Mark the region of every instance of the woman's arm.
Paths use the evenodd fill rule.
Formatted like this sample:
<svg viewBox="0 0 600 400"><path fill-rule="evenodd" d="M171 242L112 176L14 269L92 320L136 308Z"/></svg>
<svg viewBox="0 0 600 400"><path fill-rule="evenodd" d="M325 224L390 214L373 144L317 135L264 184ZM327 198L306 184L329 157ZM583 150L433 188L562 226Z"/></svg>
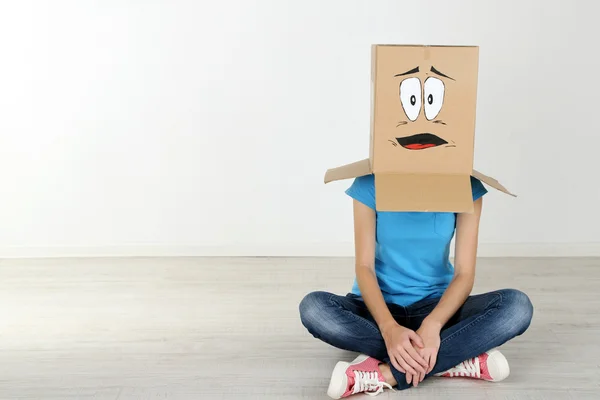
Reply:
<svg viewBox="0 0 600 400"><path fill-rule="evenodd" d="M381 331L395 322L385 302L376 277L374 264L375 256L376 216L374 210L355 200L354 201L354 229L355 251L355 271L359 288L362 296L369 310L373 316Z"/></svg>
<svg viewBox="0 0 600 400"><path fill-rule="evenodd" d="M376 218L375 211L358 201L354 199L355 258L356 262L355 269L358 285L364 301L379 327L386 344L390 360L395 368L407 374L407 379L409 383L412 375L418 375L417 371L423 374L428 365L414 348L412 342L422 347L423 343L418 335L413 331L400 326L394 319L390 312L384 299L376 277L374 261L375 257Z"/></svg>

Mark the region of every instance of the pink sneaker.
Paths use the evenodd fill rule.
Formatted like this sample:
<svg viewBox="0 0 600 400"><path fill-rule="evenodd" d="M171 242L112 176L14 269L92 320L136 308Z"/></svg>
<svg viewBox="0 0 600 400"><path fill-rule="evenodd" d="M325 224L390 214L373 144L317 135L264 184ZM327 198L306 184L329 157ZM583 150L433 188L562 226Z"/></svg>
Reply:
<svg viewBox="0 0 600 400"><path fill-rule="evenodd" d="M493 382L498 382L503 380L509 376L510 370L507 360L501 352L495 349L493 349L474 358L463 362L445 372L435 375L446 377L464 377L480 379Z"/></svg>
<svg viewBox="0 0 600 400"><path fill-rule="evenodd" d="M387 384L379 368L380 361L366 355L359 355L355 360L349 363L340 361L336 365L333 371L329 387L327 393L331 398L336 399L344 398L354 394L364 392L370 395L376 395L382 392L384 387L392 389L391 385Z"/></svg>

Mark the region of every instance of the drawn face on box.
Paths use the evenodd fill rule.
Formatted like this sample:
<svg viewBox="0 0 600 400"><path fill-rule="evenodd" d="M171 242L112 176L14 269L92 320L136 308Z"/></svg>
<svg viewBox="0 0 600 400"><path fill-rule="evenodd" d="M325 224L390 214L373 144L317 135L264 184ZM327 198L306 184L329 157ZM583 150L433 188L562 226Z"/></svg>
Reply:
<svg viewBox="0 0 600 400"><path fill-rule="evenodd" d="M478 51L476 47L439 47L385 46L377 50L374 134L374 151L375 163L380 171L424 172L429 173L468 173L472 169L475 119L478 60Z"/></svg>

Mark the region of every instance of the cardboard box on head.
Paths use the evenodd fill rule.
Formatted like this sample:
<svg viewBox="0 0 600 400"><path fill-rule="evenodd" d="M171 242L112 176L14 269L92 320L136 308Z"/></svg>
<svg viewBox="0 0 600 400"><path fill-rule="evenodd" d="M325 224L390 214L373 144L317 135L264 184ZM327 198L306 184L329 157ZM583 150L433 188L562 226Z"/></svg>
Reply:
<svg viewBox="0 0 600 400"><path fill-rule="evenodd" d="M373 173L375 177L376 207L377 211L468 212L473 212L472 191L470 181L471 175L492 187L513 196L507 189L494 179L473 170L473 160L478 68L478 46L469 46L372 45L372 97L370 155L367 159L329 170L325 173L325 183L342 179L354 178Z"/></svg>

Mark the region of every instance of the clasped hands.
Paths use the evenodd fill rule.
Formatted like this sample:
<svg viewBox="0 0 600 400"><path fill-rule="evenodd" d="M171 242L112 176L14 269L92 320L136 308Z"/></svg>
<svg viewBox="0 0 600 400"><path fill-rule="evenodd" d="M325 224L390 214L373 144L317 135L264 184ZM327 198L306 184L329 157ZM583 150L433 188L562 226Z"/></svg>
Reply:
<svg viewBox="0 0 600 400"><path fill-rule="evenodd" d="M433 369L435 365L440 344L440 334L441 326L432 322L425 320L421 325L417 331L406 328L393 321L384 326L382 330L382 335L384 339L391 364L398 370L405 373L407 383L412 384L416 387Z"/></svg>

